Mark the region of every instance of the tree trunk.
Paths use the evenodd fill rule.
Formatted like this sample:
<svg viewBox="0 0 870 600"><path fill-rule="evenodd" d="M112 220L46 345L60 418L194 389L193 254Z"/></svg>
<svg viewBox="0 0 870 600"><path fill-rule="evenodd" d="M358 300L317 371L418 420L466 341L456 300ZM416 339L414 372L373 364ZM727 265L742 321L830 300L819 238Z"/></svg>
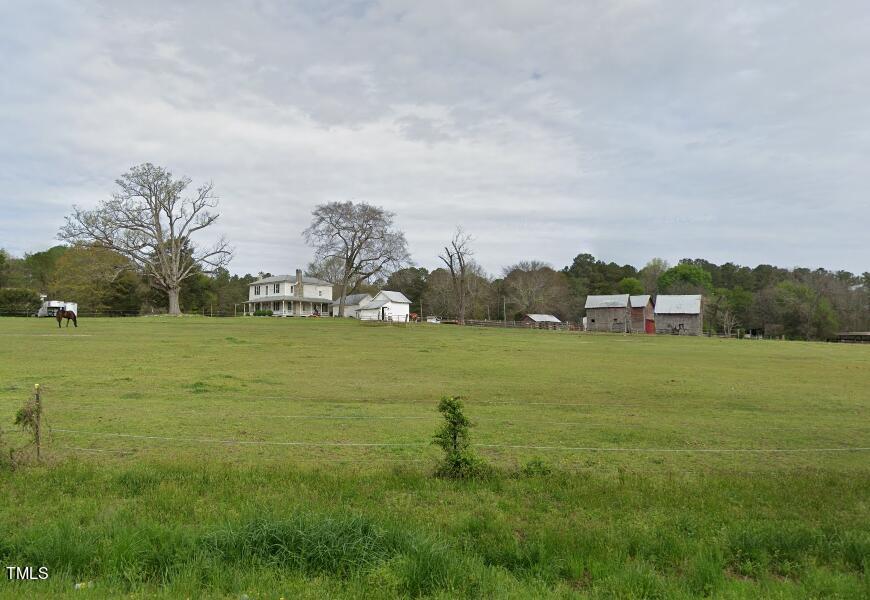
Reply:
<svg viewBox="0 0 870 600"><path fill-rule="evenodd" d="M346 302L347 290L348 285L346 281L342 284L340 300L339 303L339 317L345 317L345 306Z"/></svg>
<svg viewBox="0 0 870 600"><path fill-rule="evenodd" d="M180 307L179 302L179 298L180 288L174 288L169 290L168 289L169 305L169 315L181 315Z"/></svg>

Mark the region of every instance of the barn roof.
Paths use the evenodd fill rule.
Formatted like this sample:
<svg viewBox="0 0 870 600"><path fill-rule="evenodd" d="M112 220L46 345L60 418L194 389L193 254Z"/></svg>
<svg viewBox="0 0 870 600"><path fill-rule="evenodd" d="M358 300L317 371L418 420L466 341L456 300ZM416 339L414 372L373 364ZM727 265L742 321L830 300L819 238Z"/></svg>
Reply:
<svg viewBox="0 0 870 600"><path fill-rule="evenodd" d="M658 295L656 299L655 310L655 314L700 314L702 297L701 295Z"/></svg>
<svg viewBox="0 0 870 600"><path fill-rule="evenodd" d="M562 323L559 319L553 315L547 314L528 314L525 316L536 322L547 322Z"/></svg>
<svg viewBox="0 0 870 600"><path fill-rule="evenodd" d="M359 304L367 298L371 299L371 295L366 293L362 293L360 294L353 294L346 296L345 302L345 306L349 306ZM338 306L340 302L340 299L337 299L332 302L333 305Z"/></svg>
<svg viewBox="0 0 870 600"><path fill-rule="evenodd" d="M411 302L405 295L400 292L394 291L386 291L382 290L369 302L359 308L358 310L367 310L379 308L391 302L394 303L411 304Z"/></svg>
<svg viewBox="0 0 870 600"><path fill-rule="evenodd" d="M264 284L285 282L296 283L296 274L292 275L282 275L272 276L260 279L253 282L248 285L260 285ZM325 285L332 286L333 284L322 279L308 276L302 276L302 284L319 285Z"/></svg>
<svg viewBox="0 0 870 600"><path fill-rule="evenodd" d="M634 308L640 308L644 307L649 303L651 296L649 295L633 295L629 297L630 306Z"/></svg>
<svg viewBox="0 0 870 600"><path fill-rule="evenodd" d="M586 309L595 308L623 308L628 306L629 300L629 294L620 294L618 295L593 295L587 296L585 307Z"/></svg>

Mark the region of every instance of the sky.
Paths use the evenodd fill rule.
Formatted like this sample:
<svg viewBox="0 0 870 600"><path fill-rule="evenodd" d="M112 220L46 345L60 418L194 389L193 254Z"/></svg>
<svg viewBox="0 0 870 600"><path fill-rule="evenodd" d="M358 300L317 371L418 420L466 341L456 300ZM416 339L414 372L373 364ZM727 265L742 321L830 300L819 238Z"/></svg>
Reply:
<svg viewBox="0 0 870 600"><path fill-rule="evenodd" d="M870 9L865 2L653 0L442 2L364 1L53 2L0 0L0 246L17 256L49 247L73 204L90 209L115 191L114 180L133 165L151 161L198 183L212 181L220 200L221 217L202 241L224 234L235 248L231 272L292 272L313 257L301 236L314 205L334 201L365 201L393 211L417 266L437 267L439 251L459 224L474 237L475 259L492 275L518 260L538 259L561 269L580 253L640 267L651 258L702 257L712 261L870 271Z"/></svg>

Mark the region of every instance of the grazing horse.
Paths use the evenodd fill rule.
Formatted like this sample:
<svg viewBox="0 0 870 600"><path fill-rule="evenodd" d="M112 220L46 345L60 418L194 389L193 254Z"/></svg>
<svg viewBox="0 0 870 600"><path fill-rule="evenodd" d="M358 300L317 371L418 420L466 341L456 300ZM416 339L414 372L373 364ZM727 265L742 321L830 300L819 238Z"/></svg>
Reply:
<svg viewBox="0 0 870 600"><path fill-rule="evenodd" d="M73 323L77 329L77 318L75 312L61 308L57 310L55 317L56 317L58 328L61 328L61 323L64 318L66 318L67 322L66 326L68 327L71 319Z"/></svg>

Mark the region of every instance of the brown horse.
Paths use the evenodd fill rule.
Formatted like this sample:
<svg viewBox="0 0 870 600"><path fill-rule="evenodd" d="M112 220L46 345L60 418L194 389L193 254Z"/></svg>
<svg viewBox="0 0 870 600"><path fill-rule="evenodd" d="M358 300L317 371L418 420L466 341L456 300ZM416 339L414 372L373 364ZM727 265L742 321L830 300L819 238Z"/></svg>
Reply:
<svg viewBox="0 0 870 600"><path fill-rule="evenodd" d="M55 317L56 317L58 328L61 328L61 323L64 318L66 318L67 322L66 326L68 327L71 319L73 323L77 329L77 318L75 312L64 309L66 308L61 308L57 310Z"/></svg>

